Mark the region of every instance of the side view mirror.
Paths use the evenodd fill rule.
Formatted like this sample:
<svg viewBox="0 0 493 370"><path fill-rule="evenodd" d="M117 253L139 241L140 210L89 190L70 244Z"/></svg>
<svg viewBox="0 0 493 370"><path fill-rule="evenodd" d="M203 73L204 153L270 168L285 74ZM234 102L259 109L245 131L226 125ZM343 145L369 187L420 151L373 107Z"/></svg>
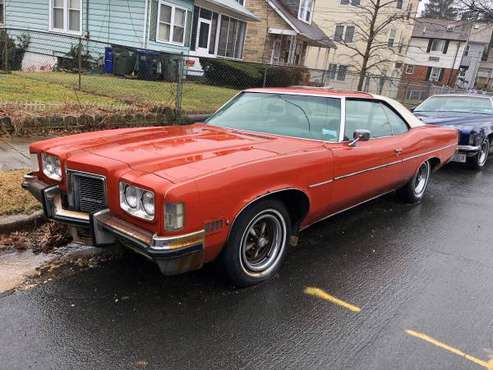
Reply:
<svg viewBox="0 0 493 370"><path fill-rule="evenodd" d="M353 135L353 139L349 144L350 148L351 147L355 146L356 143L360 141L369 141L371 136L371 132L368 130L362 129L358 129L354 131Z"/></svg>

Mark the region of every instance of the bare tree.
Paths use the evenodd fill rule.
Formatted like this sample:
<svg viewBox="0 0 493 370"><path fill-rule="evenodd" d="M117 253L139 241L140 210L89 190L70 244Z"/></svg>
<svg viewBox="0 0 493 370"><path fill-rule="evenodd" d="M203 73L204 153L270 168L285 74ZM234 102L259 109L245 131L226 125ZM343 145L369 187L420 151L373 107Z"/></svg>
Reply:
<svg viewBox="0 0 493 370"><path fill-rule="evenodd" d="M348 49L348 56L355 61L352 67L356 69L359 76L357 89L362 90L365 82L365 78L371 70L375 69L382 73L384 66L395 60L390 57L403 54L403 43L391 38L389 34L393 25L399 22L412 22L411 9L401 10L403 2L399 0L364 0L360 5L356 6L353 19L350 25L354 27L354 35L348 37L347 32L341 35L337 35L337 28L334 40Z"/></svg>
<svg viewBox="0 0 493 370"><path fill-rule="evenodd" d="M459 5L463 13L464 13L470 18L481 19L488 22L493 22L493 4L492 0L459 0Z"/></svg>

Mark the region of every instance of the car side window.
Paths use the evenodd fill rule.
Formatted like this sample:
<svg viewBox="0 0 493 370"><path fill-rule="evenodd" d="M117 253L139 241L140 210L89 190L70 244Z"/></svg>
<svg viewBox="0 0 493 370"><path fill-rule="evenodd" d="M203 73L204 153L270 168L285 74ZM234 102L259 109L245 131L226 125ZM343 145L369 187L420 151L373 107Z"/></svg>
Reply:
<svg viewBox="0 0 493 370"><path fill-rule="evenodd" d="M383 108L382 104L376 101L358 100L354 100L348 99L346 102L346 119L345 140L351 140L353 137L354 131L361 129L370 130L370 138L375 138L388 136L392 136L392 128L388 118Z"/></svg>
<svg viewBox="0 0 493 370"><path fill-rule="evenodd" d="M384 110L386 114L394 135L399 135L408 132L409 128L406 122L396 113L390 108L384 104L382 104Z"/></svg>

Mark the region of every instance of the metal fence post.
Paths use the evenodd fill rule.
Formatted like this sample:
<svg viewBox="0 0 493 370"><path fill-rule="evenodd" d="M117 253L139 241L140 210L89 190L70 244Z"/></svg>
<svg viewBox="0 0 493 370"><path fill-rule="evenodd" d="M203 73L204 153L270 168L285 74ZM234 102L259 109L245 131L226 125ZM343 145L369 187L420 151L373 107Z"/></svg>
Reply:
<svg viewBox="0 0 493 370"><path fill-rule="evenodd" d="M79 37L78 54L78 88L79 92L81 90L82 76L82 39L83 38Z"/></svg>
<svg viewBox="0 0 493 370"><path fill-rule="evenodd" d="M264 69L263 84L264 89L266 86L267 80L268 68L266 65Z"/></svg>
<svg viewBox="0 0 493 370"><path fill-rule="evenodd" d="M5 72L8 72L9 68L8 67L8 56L9 46L8 48L9 39L7 30L5 28L4 33L4 68Z"/></svg>
<svg viewBox="0 0 493 370"><path fill-rule="evenodd" d="M177 80L176 91L175 112L177 117L181 116L182 106L183 84L183 62L184 64L183 52L178 59L177 68Z"/></svg>

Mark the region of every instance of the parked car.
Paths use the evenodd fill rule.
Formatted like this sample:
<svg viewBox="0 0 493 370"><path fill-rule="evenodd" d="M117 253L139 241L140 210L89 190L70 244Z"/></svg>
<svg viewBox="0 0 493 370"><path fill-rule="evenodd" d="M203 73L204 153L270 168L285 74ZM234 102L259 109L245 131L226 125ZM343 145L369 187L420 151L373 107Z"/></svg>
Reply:
<svg viewBox="0 0 493 370"><path fill-rule="evenodd" d="M482 169L486 164L489 156L493 151L493 97L482 95L437 95L430 97L413 110L416 116L426 123L452 127L460 129L459 149L458 153L454 156L453 161L461 163L466 163L474 169Z"/></svg>
<svg viewBox="0 0 493 370"><path fill-rule="evenodd" d="M34 169L22 185L43 203L46 216L53 220L72 224L80 234L91 235L94 245L103 246L117 241L156 262L164 274L175 274L200 268L205 263L218 259L228 277L238 286L248 286L268 279L277 272L285 256L288 243L295 243L299 232L316 222L395 190L404 201L414 203L423 199L431 173L449 161L457 150L458 130L424 124L402 105L388 98L362 93L348 93L312 88L274 88L246 90L237 95L203 123L181 126L123 129L87 133L38 142L30 146Z"/></svg>

